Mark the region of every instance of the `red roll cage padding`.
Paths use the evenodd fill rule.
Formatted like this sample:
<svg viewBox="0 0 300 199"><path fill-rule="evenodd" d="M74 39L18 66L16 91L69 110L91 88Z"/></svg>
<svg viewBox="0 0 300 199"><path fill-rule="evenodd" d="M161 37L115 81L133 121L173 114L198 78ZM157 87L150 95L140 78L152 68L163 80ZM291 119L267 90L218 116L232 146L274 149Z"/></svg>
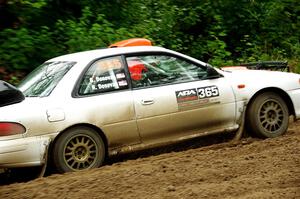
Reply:
<svg viewBox="0 0 300 199"><path fill-rule="evenodd" d="M128 66L131 78L134 81L138 81L142 79L142 73L147 71L147 69L143 63L141 61L137 60L128 60Z"/></svg>

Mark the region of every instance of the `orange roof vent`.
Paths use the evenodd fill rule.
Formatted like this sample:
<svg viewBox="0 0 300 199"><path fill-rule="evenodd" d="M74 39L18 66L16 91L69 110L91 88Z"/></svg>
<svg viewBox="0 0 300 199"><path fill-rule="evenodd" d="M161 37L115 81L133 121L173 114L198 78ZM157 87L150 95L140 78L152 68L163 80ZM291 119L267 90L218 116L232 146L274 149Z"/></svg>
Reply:
<svg viewBox="0 0 300 199"><path fill-rule="evenodd" d="M152 46L152 42L150 40L142 38L131 38L133 39L129 39L121 41L118 42L110 45L109 48L125 47L136 46Z"/></svg>

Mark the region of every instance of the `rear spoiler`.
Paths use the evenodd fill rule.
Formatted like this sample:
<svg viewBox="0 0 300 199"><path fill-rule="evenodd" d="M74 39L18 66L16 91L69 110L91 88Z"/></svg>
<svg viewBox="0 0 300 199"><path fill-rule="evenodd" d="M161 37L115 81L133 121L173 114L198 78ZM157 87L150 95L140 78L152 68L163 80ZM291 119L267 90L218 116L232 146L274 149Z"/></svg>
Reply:
<svg viewBox="0 0 300 199"><path fill-rule="evenodd" d="M24 100L25 98L25 97L22 92L12 85L4 81L0 80L0 107L12 104L18 103Z"/></svg>

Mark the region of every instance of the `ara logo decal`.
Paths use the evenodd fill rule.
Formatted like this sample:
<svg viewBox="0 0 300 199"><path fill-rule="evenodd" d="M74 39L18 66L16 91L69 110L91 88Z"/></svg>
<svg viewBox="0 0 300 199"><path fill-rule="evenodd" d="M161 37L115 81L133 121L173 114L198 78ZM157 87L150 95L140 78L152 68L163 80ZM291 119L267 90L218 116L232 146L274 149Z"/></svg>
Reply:
<svg viewBox="0 0 300 199"><path fill-rule="evenodd" d="M197 90L195 89L188 89L186 90L176 91L176 94L177 102L182 102L196 100L198 99Z"/></svg>

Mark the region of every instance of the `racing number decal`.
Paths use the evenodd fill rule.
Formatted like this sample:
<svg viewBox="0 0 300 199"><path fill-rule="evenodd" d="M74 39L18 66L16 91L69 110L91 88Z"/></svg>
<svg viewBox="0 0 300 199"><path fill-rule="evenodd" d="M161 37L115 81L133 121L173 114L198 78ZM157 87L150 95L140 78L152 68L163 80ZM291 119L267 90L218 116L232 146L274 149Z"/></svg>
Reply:
<svg viewBox="0 0 300 199"><path fill-rule="evenodd" d="M219 91L217 86L209 86L207 87L202 87L197 89L198 93L199 99L209 98L211 97L215 97L219 96Z"/></svg>

